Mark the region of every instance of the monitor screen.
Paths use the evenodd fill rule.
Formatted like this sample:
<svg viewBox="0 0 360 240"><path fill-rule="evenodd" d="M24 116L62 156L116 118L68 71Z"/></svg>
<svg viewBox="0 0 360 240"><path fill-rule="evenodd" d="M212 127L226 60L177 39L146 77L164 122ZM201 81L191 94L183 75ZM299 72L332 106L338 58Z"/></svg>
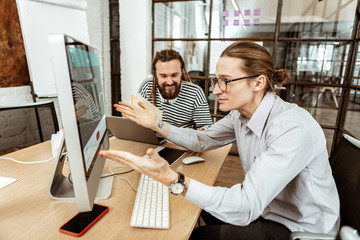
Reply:
<svg viewBox="0 0 360 240"><path fill-rule="evenodd" d="M71 83L73 99L76 112L77 123L79 132L85 169L87 177L90 173L97 154L99 145L106 131L106 123L103 119L104 115L104 109L103 96L100 73L99 57L95 50L84 44L75 41L69 37L65 37L66 50L67 54Z"/></svg>

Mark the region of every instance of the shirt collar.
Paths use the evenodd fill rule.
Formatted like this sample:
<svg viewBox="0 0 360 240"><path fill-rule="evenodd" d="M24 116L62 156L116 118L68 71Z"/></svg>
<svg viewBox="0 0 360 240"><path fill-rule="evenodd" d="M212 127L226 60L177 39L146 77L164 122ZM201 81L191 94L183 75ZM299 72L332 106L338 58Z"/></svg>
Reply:
<svg viewBox="0 0 360 240"><path fill-rule="evenodd" d="M247 123L247 127L259 138L261 138L266 122L275 101L275 97L277 97L272 93L268 92L263 98L260 104L251 118Z"/></svg>

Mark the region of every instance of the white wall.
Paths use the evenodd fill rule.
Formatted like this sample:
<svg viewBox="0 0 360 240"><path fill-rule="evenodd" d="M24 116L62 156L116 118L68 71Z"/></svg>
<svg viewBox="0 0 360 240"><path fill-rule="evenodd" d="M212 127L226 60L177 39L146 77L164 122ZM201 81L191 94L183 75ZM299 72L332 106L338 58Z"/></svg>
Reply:
<svg viewBox="0 0 360 240"><path fill-rule="evenodd" d="M126 102L130 102L131 95L136 93L141 82L150 75L151 53L151 0L120 0L119 10L120 12L120 38L121 60L121 87L122 101Z"/></svg>
<svg viewBox="0 0 360 240"><path fill-rule="evenodd" d="M89 33L90 43L91 45L100 51L101 55L100 61L100 65L102 72L103 85L103 89L105 100L105 110L106 114L111 114L112 105L111 98L111 83L110 48L110 39L109 12L109 1L87 0L87 17Z"/></svg>

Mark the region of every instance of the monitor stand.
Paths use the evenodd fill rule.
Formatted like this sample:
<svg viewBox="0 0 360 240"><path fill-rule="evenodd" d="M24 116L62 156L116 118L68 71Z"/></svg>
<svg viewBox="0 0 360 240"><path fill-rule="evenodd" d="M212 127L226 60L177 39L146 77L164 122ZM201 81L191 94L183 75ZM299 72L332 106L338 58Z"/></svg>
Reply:
<svg viewBox="0 0 360 240"><path fill-rule="evenodd" d="M66 147L65 142L63 139L62 142L61 147L58 154L57 159L49 187L49 194L53 199L60 200L75 200L75 195L74 191L73 186L68 177L63 174L63 170L66 157ZM113 180L113 176L105 178L101 178L98 188L96 196L96 200L103 200L107 199L111 196Z"/></svg>

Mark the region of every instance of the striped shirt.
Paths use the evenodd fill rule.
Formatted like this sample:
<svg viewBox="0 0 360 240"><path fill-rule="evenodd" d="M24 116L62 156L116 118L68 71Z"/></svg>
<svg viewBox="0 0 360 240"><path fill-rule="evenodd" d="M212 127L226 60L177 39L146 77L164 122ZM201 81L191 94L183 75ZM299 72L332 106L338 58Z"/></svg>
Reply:
<svg viewBox="0 0 360 240"><path fill-rule="evenodd" d="M241 226L247 225L260 216L264 218L283 224L291 231L302 231L318 233L330 233L335 234L339 228L339 198L329 163L324 133L320 126L307 111L294 104L288 103L271 93L267 93L249 121L236 110L232 111L224 118L214 124L208 129L204 131L193 131L189 129L181 129L171 126L167 139L191 150L197 152L213 149L236 141L245 176L244 181L229 188L208 186L192 179L191 180L185 198L207 211L222 221Z"/></svg>
<svg viewBox="0 0 360 240"><path fill-rule="evenodd" d="M206 99L203 90L199 86L189 82L182 81L180 93L179 93L178 97L168 102L163 99L158 89L156 93L156 105L159 109L163 111L163 116L162 120L172 125L179 127L186 128L205 129L209 127L212 123L211 115L210 115L208 103ZM139 92L141 96L147 99L152 103L152 99L148 99L151 93L152 87L152 79L146 79L141 85L138 92Z"/></svg>
<svg viewBox="0 0 360 240"><path fill-rule="evenodd" d="M92 120L99 120L101 119L103 115L101 111L95 102L93 97L90 93L85 87L78 83L73 83L72 86L72 93L76 102L80 100L80 99L88 101L87 102L87 104L89 108Z"/></svg>

